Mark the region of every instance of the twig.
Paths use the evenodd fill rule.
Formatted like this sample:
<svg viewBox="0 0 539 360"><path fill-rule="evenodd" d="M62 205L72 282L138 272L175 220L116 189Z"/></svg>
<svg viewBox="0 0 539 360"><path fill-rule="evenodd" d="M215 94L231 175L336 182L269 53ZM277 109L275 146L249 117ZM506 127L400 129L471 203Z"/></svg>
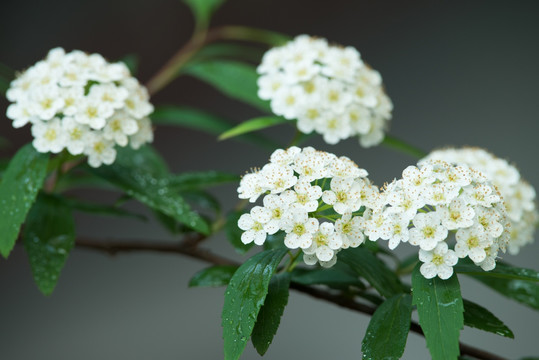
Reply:
<svg viewBox="0 0 539 360"><path fill-rule="evenodd" d="M255 42L266 44L272 46L278 44L287 39L281 35L270 31L240 26L223 26L204 31L196 32L188 42L175 53L172 57L145 85L152 96L172 81L178 74L180 69L205 45L221 40L235 40Z"/></svg>
<svg viewBox="0 0 539 360"><path fill-rule="evenodd" d="M104 252L114 255L125 252L148 251L179 254L184 255L210 263L214 265L226 265L239 266L240 264L232 260L214 254L207 250L201 249L196 246L205 236L196 234L186 238L181 243L149 242L144 242L98 241L88 238L77 238L76 246ZM374 314L377 308L357 302L350 298L344 297L334 293L316 288L292 282L290 288L315 298L323 300L348 309L370 315ZM459 342L461 355L466 355L483 360L507 360L495 354ZM420 335L425 336L419 324L412 320L410 330Z"/></svg>

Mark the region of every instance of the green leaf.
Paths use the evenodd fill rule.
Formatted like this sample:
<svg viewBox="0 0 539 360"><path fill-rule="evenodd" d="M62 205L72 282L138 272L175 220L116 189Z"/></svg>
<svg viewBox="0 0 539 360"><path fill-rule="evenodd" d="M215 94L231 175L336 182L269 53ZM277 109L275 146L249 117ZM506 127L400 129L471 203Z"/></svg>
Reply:
<svg viewBox="0 0 539 360"><path fill-rule="evenodd" d="M215 197L208 193L200 190L190 189L187 191L179 191L180 195L184 197L191 205L195 205L205 209L209 209L218 214L221 210L221 207L218 201Z"/></svg>
<svg viewBox="0 0 539 360"><path fill-rule="evenodd" d="M222 318L225 360L237 360L241 355L251 334L260 309L263 304L267 294L270 280L277 267L288 251L285 249L277 249L275 250L267 250L257 254L248 260L236 271L229 284L226 290Z"/></svg>
<svg viewBox="0 0 539 360"><path fill-rule="evenodd" d="M278 116L267 116L256 118L246 121L223 133L219 136L219 140L223 140L247 133L259 130L265 129L265 128L280 124L287 122L285 118Z"/></svg>
<svg viewBox="0 0 539 360"><path fill-rule="evenodd" d="M37 152L30 143L21 148L16 154L10 162L2 177L0 185L0 252L4 258L7 258L15 243L23 222L45 180L48 160L48 156Z"/></svg>
<svg viewBox="0 0 539 360"><path fill-rule="evenodd" d="M156 124L180 126L208 133L216 136L230 129L234 126L231 121L215 115L198 109L185 106L179 106L168 105L156 107L151 116L153 123ZM273 149L283 146L271 140L258 134L247 134L236 138L238 140Z"/></svg>
<svg viewBox="0 0 539 360"><path fill-rule="evenodd" d="M408 294L400 294L389 298L378 307L371 319L364 338L362 344L363 359L384 359L389 360L396 359L400 359L405 349L407 338L410 328L412 308L412 297Z"/></svg>
<svg viewBox="0 0 539 360"><path fill-rule="evenodd" d="M466 274L476 280L479 281L504 296L517 301L534 309L539 311L539 284L533 282L522 280L506 279L489 277Z"/></svg>
<svg viewBox="0 0 539 360"><path fill-rule="evenodd" d="M10 86L11 81L1 76L0 77L0 95L1 93L4 97L6 93Z"/></svg>
<svg viewBox="0 0 539 360"><path fill-rule="evenodd" d="M240 177L238 175L216 171L207 171L203 172L186 172L178 175L174 175L170 177L170 186L180 188L195 188L208 187L214 185L218 185L233 182L231 183L236 183L240 181Z"/></svg>
<svg viewBox="0 0 539 360"><path fill-rule="evenodd" d="M367 249L360 247L357 248L344 250L338 254L339 259L349 265L357 274L365 279L383 296L387 298L403 292L403 286L398 278L393 271L389 269L386 265Z"/></svg>
<svg viewBox="0 0 539 360"><path fill-rule="evenodd" d="M191 279L189 283L189 287L215 287L224 286L228 285L230 280L237 269L237 266L213 266L202 270L196 273Z"/></svg>
<svg viewBox="0 0 539 360"><path fill-rule="evenodd" d="M290 281L290 273L281 273L272 277L269 285L268 292L264 303L259 312L251 337L252 342L255 348L260 355L264 355L268 349L275 335L280 324L281 317L288 302Z"/></svg>
<svg viewBox="0 0 539 360"><path fill-rule="evenodd" d="M200 61L205 61L214 58L233 58L255 62L259 62L266 50L262 48L242 44L220 43L216 43L207 45L199 51L190 61L190 63Z"/></svg>
<svg viewBox="0 0 539 360"><path fill-rule="evenodd" d="M132 75L134 75L137 73L139 65L139 57L135 54L128 54L124 56L119 60L119 61L123 62L128 68Z"/></svg>
<svg viewBox="0 0 539 360"><path fill-rule="evenodd" d="M54 289L58 280L60 273L71 250L75 242L75 225L71 209L65 205L66 204L56 197L42 195L37 198L36 203L30 212L25 226L23 238L24 246L28 255L34 279L41 292L46 295L50 295Z"/></svg>
<svg viewBox="0 0 539 360"><path fill-rule="evenodd" d="M235 211L230 213L229 213L226 220L225 231L228 240L234 248L239 254L245 254L255 243L244 244L241 240L241 236L243 232L238 226L238 221L241 216L245 212L241 211Z"/></svg>
<svg viewBox="0 0 539 360"><path fill-rule="evenodd" d="M413 304L417 306L420 324L425 336L426 342L433 360L456 359L459 354L459 337L460 331L463 327L463 303L461 295L459 282L456 274L446 280L442 280L437 277L430 279L426 279L420 272L420 264L418 264L412 274L413 298Z"/></svg>
<svg viewBox="0 0 539 360"><path fill-rule="evenodd" d="M66 206L78 211L97 215L110 216L125 217L134 218L140 220L148 220L144 215L139 214L120 208L116 206L99 204L83 201L79 199L65 197L60 200Z"/></svg>
<svg viewBox="0 0 539 360"><path fill-rule="evenodd" d="M242 101L251 105L267 113L271 113L269 102L262 100L257 96L258 88L257 83L258 75L255 70L254 66L239 62L228 60L209 60L189 65L184 69L186 73L195 77L212 85L226 95L234 99Z"/></svg>
<svg viewBox="0 0 539 360"><path fill-rule="evenodd" d="M173 218L177 221L203 234L209 234L210 230L209 226L198 214L193 211L183 197L169 186L169 175L164 168L164 164L156 163L156 154L152 151L141 152L137 151L119 151L116 161L111 166L102 166L91 171L106 180L113 185L122 190L128 195L143 203L153 209L161 212Z"/></svg>
<svg viewBox="0 0 539 360"><path fill-rule="evenodd" d="M524 280L538 282L539 280L539 272L531 269L519 268L503 264L497 264L495 269L488 271L484 271L479 267L475 265L471 264L459 264L454 267L455 272L471 275L500 278L503 279L507 279Z"/></svg>
<svg viewBox="0 0 539 360"><path fill-rule="evenodd" d="M0 63L0 93L5 96L6 91L9 89L11 81L13 80L15 76L15 72L11 68L4 64Z"/></svg>
<svg viewBox="0 0 539 360"><path fill-rule="evenodd" d="M504 323L488 310L477 304L467 300L463 300L464 310L464 325L482 330L513 339L514 335L513 333Z"/></svg>
<svg viewBox="0 0 539 360"><path fill-rule="evenodd" d="M212 15L224 2L224 0L183 0L190 8L196 20L197 28L204 28L208 26L210 19Z"/></svg>

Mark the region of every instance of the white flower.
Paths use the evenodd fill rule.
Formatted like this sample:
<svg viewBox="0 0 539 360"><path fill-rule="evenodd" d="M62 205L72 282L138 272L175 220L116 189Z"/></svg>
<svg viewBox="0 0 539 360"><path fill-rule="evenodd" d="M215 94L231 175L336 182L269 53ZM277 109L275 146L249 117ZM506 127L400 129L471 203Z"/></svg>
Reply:
<svg viewBox="0 0 539 360"><path fill-rule="evenodd" d="M250 202L253 203L257 200L259 196L268 190L268 189L262 186L263 179L259 172L255 172L253 173L249 173L243 176L241 180L240 185L237 190L239 194L239 199L249 199Z"/></svg>
<svg viewBox="0 0 539 360"><path fill-rule="evenodd" d="M479 172L497 188L503 198L511 226L510 235L510 240L508 245L509 251L513 254L518 253L520 247L533 241L534 234L539 214L536 209L535 200L536 195L534 188L521 179L520 174L515 166L511 165L506 160L498 158L482 149L465 147L460 149L450 148L434 151L421 161L422 162L433 160L441 160L455 164L461 164L476 170L475 176ZM470 191L471 195L477 195Z"/></svg>
<svg viewBox="0 0 539 360"><path fill-rule="evenodd" d="M57 152L64 148L73 155L84 154L89 155L92 166L98 166L102 163L108 164L115 159L114 141L121 146L129 144L135 149L154 139L150 120L146 117L154 108L148 101L148 92L130 74L126 66L122 63L109 64L100 54L89 54L77 50L67 53L60 47L50 50L45 60L39 61L18 76L11 84L6 94L8 99L14 103L8 106L7 115L13 122L13 126L17 128L29 123L38 124L33 131L36 149L43 152ZM58 120L50 127L46 137L52 139L53 130L57 133L54 141L44 139L43 123L55 118L59 119L64 135L57 132ZM122 120L118 123L118 115L123 113Z"/></svg>
<svg viewBox="0 0 539 360"><path fill-rule="evenodd" d="M64 117L62 120L63 131L66 135L66 147L71 154L76 155L82 154L85 148L87 141L87 134L91 131L88 126L80 124L71 117Z"/></svg>
<svg viewBox="0 0 539 360"><path fill-rule="evenodd" d="M254 241L255 245L261 245L265 242L267 234L264 228L264 224L265 224L270 220L271 216L270 211L262 207L259 206L252 208L250 214L244 214L239 218L238 223L238 227L244 231L241 236L241 240L244 244L248 244Z"/></svg>
<svg viewBox="0 0 539 360"><path fill-rule="evenodd" d="M310 212L316 211L319 205L318 201L322 195L322 189L318 186L313 186L306 180L302 179L294 186L294 190L288 190L283 193L282 196L289 204L295 204L301 206L305 211Z"/></svg>
<svg viewBox="0 0 539 360"><path fill-rule="evenodd" d="M351 178L333 178L330 183L330 190L325 191L322 195L322 200L327 204L332 205L336 212L342 215L359 210L361 203L361 190L363 184Z"/></svg>
<svg viewBox="0 0 539 360"><path fill-rule="evenodd" d="M393 214L388 217L387 222L389 226L388 233L389 231L389 240L388 247L392 250L396 248L400 242L408 242L409 238L409 233L408 226L410 221L406 216L397 214Z"/></svg>
<svg viewBox="0 0 539 360"><path fill-rule="evenodd" d="M340 219L336 220L335 225L335 230L338 235L340 235L343 244L341 248L345 249L350 247L354 248L362 244L365 240L365 236L363 233L363 219L358 216L354 217L350 214L344 214Z"/></svg>
<svg viewBox="0 0 539 360"><path fill-rule="evenodd" d="M458 259L454 251L448 249L446 242L441 242L431 251L419 250L419 258L423 263L420 268L420 272L425 278L430 279L436 276L444 280L450 278L453 273L453 266L457 263Z"/></svg>
<svg viewBox="0 0 539 360"><path fill-rule="evenodd" d="M270 212L270 220L264 224L264 229L267 233L271 235L276 233L280 229L281 225L281 221L284 217L287 212L290 205L286 198L282 195L266 195L263 200L264 207Z"/></svg>
<svg viewBox="0 0 539 360"><path fill-rule="evenodd" d="M355 135L359 135L360 144L366 147L376 145L382 141L391 116L392 103L384 92L380 74L363 63L358 51L351 47L329 46L327 40L301 35L285 45L267 51L256 71L260 74L258 82L258 95L261 99L269 100L273 112L290 120L297 119L297 125L300 132L309 133L314 130L322 135L325 141L331 144Z"/></svg>
<svg viewBox="0 0 539 360"><path fill-rule="evenodd" d="M293 186L297 183L298 179L294 174L292 168L288 166L282 166L272 163L270 163L265 165L259 173L261 178L262 183L261 187L268 189L272 194L280 193L285 190Z"/></svg>
<svg viewBox="0 0 539 360"><path fill-rule="evenodd" d="M286 218L282 220L282 227L286 234L284 243L288 248L293 249L300 247L303 249L309 248L312 244L313 234L318 230L319 224L317 219L308 217L307 213L300 208L293 209L291 208Z"/></svg>
<svg viewBox="0 0 539 360"><path fill-rule="evenodd" d="M88 134L84 154L88 156L88 162L90 166L94 167L98 167L102 165L102 164L109 165L113 163L116 157L116 151L114 148L114 142L105 139L102 134L94 132Z"/></svg>
<svg viewBox="0 0 539 360"><path fill-rule="evenodd" d="M330 261L335 255L336 251L342 247L343 243L341 237L336 234L332 223L325 222L320 225L318 231L313 235L312 244L309 248L303 250L304 254L310 255L315 254L317 259L318 260L326 262Z"/></svg>
<svg viewBox="0 0 539 360"><path fill-rule="evenodd" d="M134 135L139 131L137 121L134 120L123 111L118 111L112 116L111 116L103 130L103 134L105 139L114 141L120 146L126 146L128 143L128 136Z"/></svg>
<svg viewBox="0 0 539 360"><path fill-rule="evenodd" d="M476 263L482 262L486 257L485 249L489 247L493 244L493 240L483 229L480 225L477 225L472 227L464 229L459 229L456 234L457 243L455 246L455 251L459 258L463 258L467 256Z"/></svg>
<svg viewBox="0 0 539 360"><path fill-rule="evenodd" d="M48 121L40 121L33 124L32 129L32 135L34 136L33 145L39 152L47 152L58 153L63 150L66 142L65 135L59 118L55 118Z"/></svg>
<svg viewBox="0 0 539 360"><path fill-rule="evenodd" d="M429 213L420 213L416 215L412 221L415 227L409 230L409 244L420 246L421 249L428 251L433 250L438 243L446 239L448 234L448 230L440 224L440 215L436 212Z"/></svg>
<svg viewBox="0 0 539 360"><path fill-rule="evenodd" d="M460 228L466 228L472 226L474 223L474 219L475 213L473 208L467 204L467 203L464 199L460 198L461 199L453 200L448 206L442 206L437 209L440 215L442 220L442 224L449 230L454 230Z"/></svg>

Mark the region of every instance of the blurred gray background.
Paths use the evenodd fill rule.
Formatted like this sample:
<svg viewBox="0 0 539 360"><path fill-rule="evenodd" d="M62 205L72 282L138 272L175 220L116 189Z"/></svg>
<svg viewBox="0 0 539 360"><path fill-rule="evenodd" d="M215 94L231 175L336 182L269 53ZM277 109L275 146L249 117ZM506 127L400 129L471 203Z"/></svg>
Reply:
<svg viewBox="0 0 539 360"><path fill-rule="evenodd" d="M539 1L395 1L231 0L214 16L214 25L234 24L256 26L295 35L303 33L325 37L331 41L356 47L367 62L380 71L395 107L390 133L427 150L446 145L473 145L483 147L516 164L532 185L539 186L538 149L539 115ZM40 294L33 282L26 255L19 245L7 260L0 259L0 358L11 360L42 359L222 359L220 317L224 289L187 289L191 275L207 264L174 255L146 254L124 254L113 257L77 248L72 252L54 293L48 298ZM3 0L0 13L0 61L22 70L43 57L52 46L100 53L111 60L129 53L140 54L139 80L145 81L189 38L194 22L187 8L178 0L111 0L75 1ZM279 331L265 358L358 359L369 318L292 292ZM239 173L265 163L268 152L232 141L218 142L211 136L184 129L157 127L155 145L175 171L217 169ZM515 332L515 341L466 328L460 340L512 359L538 354L539 314L506 299L475 282L461 277L463 296L484 305L503 320ZM153 98L153 104L174 103L202 107L240 122L258 114L255 110L229 99L194 79L183 76ZM415 162L412 158L381 147L364 150L351 139L331 148L315 137L310 144L354 159L378 185L399 176L404 167ZM167 240L173 238L153 223L143 223L132 220L77 216L78 233L95 238ZM13 145L2 155L10 155L31 137L29 127L14 131L4 115L7 103L0 101L0 134L10 139ZM504 256L505 261L538 270L539 241L515 257ZM403 359L428 359L424 339L411 333ZM205 245L235 257L224 237L216 237ZM229 209L235 202L235 186L218 188L219 195ZM291 126L270 130L268 134L287 143L294 133ZM242 359L259 359L250 344ZM108 193L91 194L105 201L113 201L116 195Z"/></svg>

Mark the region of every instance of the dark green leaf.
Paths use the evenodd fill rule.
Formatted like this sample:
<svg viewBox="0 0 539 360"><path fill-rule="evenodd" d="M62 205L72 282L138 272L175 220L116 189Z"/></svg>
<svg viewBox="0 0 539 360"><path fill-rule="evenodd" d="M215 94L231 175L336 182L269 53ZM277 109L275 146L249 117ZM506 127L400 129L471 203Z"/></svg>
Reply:
<svg viewBox="0 0 539 360"><path fill-rule="evenodd" d="M504 323L488 310L477 304L467 300L463 300L464 308L464 324L467 326L476 328L485 331L497 334L505 337L514 338L514 334Z"/></svg>
<svg viewBox="0 0 539 360"><path fill-rule="evenodd" d="M533 282L522 280L518 280L497 278L466 274L467 275L482 283L496 291L502 295L517 301L534 309L539 310L539 284Z"/></svg>
<svg viewBox="0 0 539 360"><path fill-rule="evenodd" d="M196 22L198 28L204 28L208 26L211 17L214 11L216 11L224 2L224 0L183 0L190 8L194 15Z"/></svg>
<svg viewBox="0 0 539 360"><path fill-rule="evenodd" d="M531 269L519 268L503 264L497 264L495 269L488 271L484 271L479 267L475 265L471 264L459 264L454 267L455 272L462 273L469 275L475 275L479 276L492 277L504 279L511 279L532 281L539 282L539 272Z"/></svg>
<svg viewBox="0 0 539 360"><path fill-rule="evenodd" d="M400 359L404 351L410 327L412 308L412 297L408 294L400 294L389 298L377 308L371 319L362 343L363 359L371 359L375 360L382 359L391 360L396 359Z"/></svg>
<svg viewBox="0 0 539 360"><path fill-rule="evenodd" d="M245 254L255 243L245 244L241 241L241 236L243 232L238 226L238 221L241 216L244 212L240 211L235 211L228 214L225 227L225 232L228 240L232 245L236 251L241 254Z"/></svg>
<svg viewBox="0 0 539 360"><path fill-rule="evenodd" d="M67 206L75 210L82 212L99 215L109 216L128 217L137 219L142 220L147 220L147 218L143 215L135 213L115 206L86 202L79 199L71 198L64 198L60 200Z"/></svg>
<svg viewBox="0 0 539 360"><path fill-rule="evenodd" d="M383 296L387 298L400 293L403 292L403 286L398 278L393 271L389 269L386 265L367 249L360 247L353 249L347 249L338 254L339 259L349 265L357 274L366 280Z"/></svg>
<svg viewBox="0 0 539 360"><path fill-rule="evenodd" d="M539 357L524 357L526 358L522 358L519 360L539 360Z"/></svg>
<svg viewBox="0 0 539 360"><path fill-rule="evenodd" d="M236 271L229 284L225 293L225 300L222 315L222 319L224 346L225 360L237 360L241 355L251 334L260 309L263 304L267 294L270 280L277 267L287 252L287 249L278 249L274 250L267 250L254 256L248 260Z"/></svg>
<svg viewBox="0 0 539 360"><path fill-rule="evenodd" d="M124 166L132 167L164 177L169 176L169 170L165 160L162 157L152 146L147 145L135 150L129 147L119 148L117 158Z"/></svg>
<svg viewBox="0 0 539 360"><path fill-rule="evenodd" d="M278 274L272 277L269 286L267 295L264 304L260 310L252 334L251 339L255 348L260 355L264 355L268 349L276 333L286 306L288 302L290 281L290 273L286 273Z"/></svg>
<svg viewBox="0 0 539 360"><path fill-rule="evenodd" d="M437 277L430 279L426 279L420 272L420 265L418 264L412 274L413 298L413 304L417 306L420 324L425 336L426 342L433 360L439 360L454 359L458 357L459 353L459 339L460 331L463 327L463 303L461 295L459 282L456 274L446 280L442 280Z"/></svg>
<svg viewBox="0 0 539 360"><path fill-rule="evenodd" d="M260 99L257 95L258 89L257 82L258 76L254 67L244 63L227 60L209 60L204 62L200 62L190 65L185 68L185 72L212 85L231 98L245 102L265 112L271 113L270 107L268 102Z"/></svg>
<svg viewBox="0 0 539 360"><path fill-rule="evenodd" d="M61 271L70 252L75 242L75 225L71 210L59 199L55 197L41 195L37 200L30 212L25 226L23 238L24 246L28 255L34 279L37 285L44 295L50 295L54 289Z"/></svg>
<svg viewBox="0 0 539 360"><path fill-rule="evenodd" d="M208 234L210 229L207 223L198 214L194 212L180 194L169 187L169 174L165 173L164 164L160 164L156 161L155 154L151 151L142 152L134 151L134 153L127 152L119 152L116 160L111 166L103 166L91 170L96 174L122 190L128 195L147 205L151 208L161 212L173 218L177 221L203 234Z"/></svg>
<svg viewBox="0 0 539 360"><path fill-rule="evenodd" d="M267 234L266 240L263 245L265 250L283 248L287 248L284 244L285 232L283 231L279 231L276 233L271 235Z"/></svg>
<svg viewBox="0 0 539 360"><path fill-rule="evenodd" d="M187 191L181 191L180 194L192 205L197 206L204 209L209 209L216 213L218 213L222 210L219 202L217 198L206 192L201 190L190 189Z"/></svg>
<svg viewBox="0 0 539 360"><path fill-rule="evenodd" d="M216 171L208 171L204 172L188 172L177 175L170 176L170 187L187 188L195 188L208 187L214 185L218 185L232 182L235 183L239 182L240 178L238 175L232 174Z"/></svg>
<svg viewBox="0 0 539 360"><path fill-rule="evenodd" d="M10 86L10 81L7 79L1 76L0 77L0 94L5 95Z"/></svg>
<svg viewBox="0 0 539 360"><path fill-rule="evenodd" d="M205 132L216 136L233 127L233 123L226 119L201 110L185 106L169 106L160 106L155 109L151 116L154 124L158 124L180 126ZM253 144L273 149L283 146L267 138L257 134L246 134L236 139Z"/></svg>
<svg viewBox="0 0 539 360"><path fill-rule="evenodd" d="M127 66L130 71L133 76L137 73L139 64L139 57L135 54L128 54L123 57L119 60L122 62Z"/></svg>
<svg viewBox="0 0 539 360"><path fill-rule="evenodd" d="M46 174L48 156L38 152L29 144L19 150L10 162L2 177L0 184L0 252L6 259L14 245L20 230L21 225L24 221L29 210L34 202L37 195L43 184Z"/></svg>
<svg viewBox="0 0 539 360"><path fill-rule="evenodd" d="M224 286L228 285L230 280L237 269L237 267L233 266L213 266L202 270L196 273L191 279L189 283L189 287L215 287Z"/></svg>
<svg viewBox="0 0 539 360"><path fill-rule="evenodd" d="M234 137L251 132L261 130L269 127L287 122L285 118L278 116L267 116L263 117L259 117L246 121L223 133L219 136L219 140L223 140Z"/></svg>
<svg viewBox="0 0 539 360"><path fill-rule="evenodd" d="M300 268L296 268L292 274L292 280L303 285L326 285L332 287L338 287L355 286L363 288L362 284L357 277L341 270L332 268L328 269L315 269L311 270Z"/></svg>

